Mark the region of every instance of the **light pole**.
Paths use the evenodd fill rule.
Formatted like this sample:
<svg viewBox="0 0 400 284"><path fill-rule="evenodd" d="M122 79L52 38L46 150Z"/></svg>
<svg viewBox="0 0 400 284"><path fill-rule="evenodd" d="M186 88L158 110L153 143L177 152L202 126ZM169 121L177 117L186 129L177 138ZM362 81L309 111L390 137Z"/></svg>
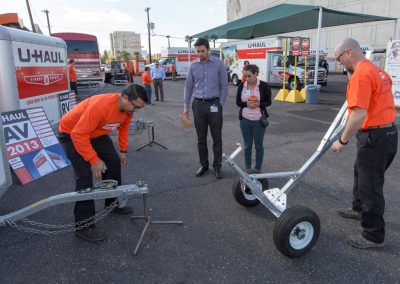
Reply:
<svg viewBox="0 0 400 284"><path fill-rule="evenodd" d="M48 27L49 33L49 35L51 35L51 31L49 19L49 14L48 16L49 12L46 8L46 10L41 11L45 13L46 13Z"/></svg>
<svg viewBox="0 0 400 284"><path fill-rule="evenodd" d="M30 1L26 0L26 3L27 7L30 20L32 28L32 30L35 34L36 32L36 31L33 20L31 11L30 7L29 2Z"/></svg>
<svg viewBox="0 0 400 284"><path fill-rule="evenodd" d="M170 48L170 35L165 36L167 37L168 41L168 48Z"/></svg>
<svg viewBox="0 0 400 284"><path fill-rule="evenodd" d="M150 31L151 25L150 27L149 13L150 7L147 7L145 10L146 13L147 11L147 18L148 24L147 22L148 34L148 38L149 54L149 61L150 65L152 63L151 52L151 46L150 35Z"/></svg>

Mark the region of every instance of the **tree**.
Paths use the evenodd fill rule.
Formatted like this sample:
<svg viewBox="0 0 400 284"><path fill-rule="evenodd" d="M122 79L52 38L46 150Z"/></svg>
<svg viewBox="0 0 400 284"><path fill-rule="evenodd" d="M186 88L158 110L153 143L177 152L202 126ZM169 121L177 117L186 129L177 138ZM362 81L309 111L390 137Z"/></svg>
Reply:
<svg viewBox="0 0 400 284"><path fill-rule="evenodd" d="M140 53L137 51L135 51L134 54L135 59L138 60L140 59Z"/></svg>
<svg viewBox="0 0 400 284"><path fill-rule="evenodd" d="M104 64L109 64L110 60L108 53L105 49L101 58L101 63Z"/></svg>
<svg viewBox="0 0 400 284"><path fill-rule="evenodd" d="M191 44L193 40L193 37L192 37L188 35L185 36L185 41L188 42L188 47L191 47Z"/></svg>
<svg viewBox="0 0 400 284"><path fill-rule="evenodd" d="M118 54L117 59L117 60L124 61L128 61L133 59L132 55L125 50L123 50Z"/></svg>

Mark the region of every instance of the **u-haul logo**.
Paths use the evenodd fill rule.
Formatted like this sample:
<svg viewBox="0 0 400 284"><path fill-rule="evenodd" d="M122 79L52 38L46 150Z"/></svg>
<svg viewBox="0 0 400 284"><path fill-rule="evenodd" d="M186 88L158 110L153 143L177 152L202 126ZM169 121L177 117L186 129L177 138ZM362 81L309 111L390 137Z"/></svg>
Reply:
<svg viewBox="0 0 400 284"><path fill-rule="evenodd" d="M18 67L23 67L46 66L50 67L59 66L67 66L66 48L53 46L49 46L38 44L19 42L13 42L13 50L15 66Z"/></svg>
<svg viewBox="0 0 400 284"><path fill-rule="evenodd" d="M41 85L46 85L44 86L50 85L63 79L63 74L53 74L49 75L39 75L25 76L23 77L25 82L28 84Z"/></svg>

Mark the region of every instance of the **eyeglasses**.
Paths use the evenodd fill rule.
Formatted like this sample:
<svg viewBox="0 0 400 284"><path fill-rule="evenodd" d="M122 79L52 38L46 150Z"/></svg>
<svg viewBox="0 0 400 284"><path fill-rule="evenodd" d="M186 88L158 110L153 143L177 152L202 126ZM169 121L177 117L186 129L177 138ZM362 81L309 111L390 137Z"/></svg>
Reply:
<svg viewBox="0 0 400 284"><path fill-rule="evenodd" d="M343 51L335 60L338 62L340 62L342 55L346 52L351 50L349 49L347 49Z"/></svg>
<svg viewBox="0 0 400 284"><path fill-rule="evenodd" d="M142 107L143 106L139 106L135 104L133 100L129 100L129 101L133 106L135 111L135 109L141 109Z"/></svg>

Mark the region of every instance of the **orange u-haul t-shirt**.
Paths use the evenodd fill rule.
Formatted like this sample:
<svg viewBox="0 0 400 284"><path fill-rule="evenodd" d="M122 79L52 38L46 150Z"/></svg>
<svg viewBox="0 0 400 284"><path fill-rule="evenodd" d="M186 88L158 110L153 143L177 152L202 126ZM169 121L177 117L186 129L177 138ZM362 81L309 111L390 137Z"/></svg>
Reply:
<svg viewBox="0 0 400 284"><path fill-rule="evenodd" d="M115 93L93 96L81 102L63 116L60 120L59 127L59 131L70 135L75 148L82 157L92 165L100 160L92 146L90 140L107 134L113 130L118 128L118 143L121 151L125 151L128 146L129 127L133 114L129 115L118 110L117 101L121 94Z"/></svg>
<svg viewBox="0 0 400 284"><path fill-rule="evenodd" d="M357 107L367 110L367 114L361 128L365 129L369 127L380 126L388 124L395 120L396 113L392 91L392 82L390 76L385 71L378 67L368 60L365 60L359 64L354 73L349 80L346 96L349 112L351 112L352 108Z"/></svg>

